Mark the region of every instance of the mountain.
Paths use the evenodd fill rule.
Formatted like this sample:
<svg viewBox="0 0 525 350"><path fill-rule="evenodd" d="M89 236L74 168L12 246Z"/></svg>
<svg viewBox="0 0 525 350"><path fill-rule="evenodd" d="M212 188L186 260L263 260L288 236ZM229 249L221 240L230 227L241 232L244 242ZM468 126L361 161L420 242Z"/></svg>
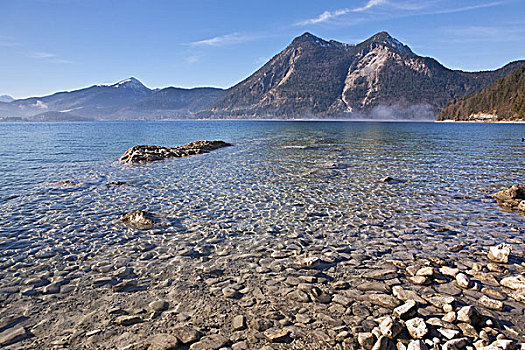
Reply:
<svg viewBox="0 0 525 350"><path fill-rule="evenodd" d="M155 93L156 90L149 89L135 78L129 78L113 84L94 85L86 88L70 91L60 92L47 96L14 100L8 104L0 104L0 114L12 117L23 117L31 120L35 116L40 115L36 120L41 120L45 117L47 112L61 112L61 118L66 118L68 113L76 120L81 117L91 119L98 119L99 110L103 115L105 109L108 109L129 105ZM54 118L58 114L53 114Z"/></svg>
<svg viewBox="0 0 525 350"><path fill-rule="evenodd" d="M86 88L72 91L60 92L47 96L16 100L10 103L10 107L16 115L28 117L50 111L70 112L74 111L75 114L80 115L93 112L93 109L97 109L122 106L136 102L154 93L155 91L146 87L138 80L134 78L130 78L113 84L96 85Z"/></svg>
<svg viewBox="0 0 525 350"><path fill-rule="evenodd" d="M479 92L462 99L454 100L441 109L439 112L438 120L444 120L449 119L461 121L476 120L487 120L491 121L500 120L525 120L525 65L522 65L502 79L498 81L489 87Z"/></svg>
<svg viewBox="0 0 525 350"><path fill-rule="evenodd" d="M82 89L57 93L47 96L15 100L8 103L0 103L0 117L5 119L20 117L32 121L58 121L105 120L134 120L180 118L193 118L199 112L207 108L223 94L224 90L216 88L197 88L189 89L177 88L151 89L143 85L138 79L132 77L115 83L96 85Z"/></svg>
<svg viewBox="0 0 525 350"><path fill-rule="evenodd" d="M372 119L435 119L439 109L449 102L478 92L490 86L522 65L525 61L512 62L495 71L469 72L448 69L432 58L417 55L407 46L383 31L358 44L346 44L332 40L327 41L309 33L301 35L249 77L226 90L214 88L199 88L187 89L171 87L160 89L150 89L133 77L111 84L95 85L79 90L60 92L47 96L0 102L0 120L9 121L18 118L37 121L56 120L145 120L203 118L282 118L335 118Z"/></svg>
<svg viewBox="0 0 525 350"><path fill-rule="evenodd" d="M209 108L211 104L224 94L224 89L206 87L187 89L182 88L168 87L161 90L133 104L124 107L112 113L111 117L116 117L120 119L145 119L194 118L199 113Z"/></svg>
<svg viewBox="0 0 525 350"><path fill-rule="evenodd" d="M7 103L14 101L14 98L8 95L0 95L0 102Z"/></svg>
<svg viewBox="0 0 525 350"><path fill-rule="evenodd" d="M219 118L223 117L252 118L279 117L285 118L308 117L331 117L335 116L390 119L395 118L419 118L434 119L438 109L449 101L481 90L507 74L521 63L513 62L495 71L477 72L465 72L446 68L434 59L415 55L410 48L383 31L356 45L324 40L309 33L304 33L252 75L229 89L212 107L208 116Z"/></svg>

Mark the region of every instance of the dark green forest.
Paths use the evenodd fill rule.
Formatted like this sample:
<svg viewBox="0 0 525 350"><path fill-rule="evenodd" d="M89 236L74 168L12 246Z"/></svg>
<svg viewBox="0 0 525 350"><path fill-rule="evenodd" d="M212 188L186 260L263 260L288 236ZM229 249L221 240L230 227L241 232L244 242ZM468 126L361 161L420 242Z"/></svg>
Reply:
<svg viewBox="0 0 525 350"><path fill-rule="evenodd" d="M522 65L504 78L498 81L489 87L479 92L462 99L454 100L448 104L439 111L439 120L451 119L458 120L472 120L476 117L471 115L479 113L497 114L497 120L512 120L525 119L525 65Z"/></svg>

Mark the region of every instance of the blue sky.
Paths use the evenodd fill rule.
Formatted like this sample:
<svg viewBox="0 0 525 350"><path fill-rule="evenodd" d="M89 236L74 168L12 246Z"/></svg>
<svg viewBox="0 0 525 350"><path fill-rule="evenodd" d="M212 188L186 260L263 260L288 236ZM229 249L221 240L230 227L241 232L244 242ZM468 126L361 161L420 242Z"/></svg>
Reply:
<svg viewBox="0 0 525 350"><path fill-rule="evenodd" d="M135 76L150 87L178 86L183 87L207 86L228 87L244 79L290 43L293 38L307 31L323 38L349 43L357 43L380 31L387 31L420 55L433 57L449 68L468 70L495 69L513 60L525 58L525 1L521 0L358 0L342 1L326 0L296 1L276 0L254 1L223 0L219 1L201 0L186 1L174 0L1 0L0 6L0 95L8 94L18 98L44 95L58 91L76 89L99 83L107 83Z"/></svg>

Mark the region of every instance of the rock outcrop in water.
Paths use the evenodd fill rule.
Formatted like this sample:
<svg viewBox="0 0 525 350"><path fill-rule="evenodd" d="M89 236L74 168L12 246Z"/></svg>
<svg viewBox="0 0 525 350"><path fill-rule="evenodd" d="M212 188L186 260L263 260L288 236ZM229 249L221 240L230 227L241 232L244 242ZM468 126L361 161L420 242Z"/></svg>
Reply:
<svg viewBox="0 0 525 350"><path fill-rule="evenodd" d="M149 227L154 225L155 223L150 214L144 211L138 210L126 214L122 216L121 220L125 223L130 225L142 227Z"/></svg>
<svg viewBox="0 0 525 350"><path fill-rule="evenodd" d="M183 157L197 154L208 153L212 151L223 147L232 146L232 144L222 141L202 141L194 141L182 146L170 148L152 145L136 145L125 152L124 155L120 157L119 161L125 163L142 163L162 160L175 157Z"/></svg>
<svg viewBox="0 0 525 350"><path fill-rule="evenodd" d="M503 190L496 193L494 195L499 205L505 208L512 209L517 209L525 212L525 185L518 185L516 184L506 190Z"/></svg>

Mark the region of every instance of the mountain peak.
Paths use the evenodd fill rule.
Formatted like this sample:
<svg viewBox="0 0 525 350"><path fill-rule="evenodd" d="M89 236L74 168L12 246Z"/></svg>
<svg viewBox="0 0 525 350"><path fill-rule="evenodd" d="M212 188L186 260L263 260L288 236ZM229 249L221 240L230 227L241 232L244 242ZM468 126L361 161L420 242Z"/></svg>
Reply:
<svg viewBox="0 0 525 350"><path fill-rule="evenodd" d="M8 95L0 95L0 102L3 102L8 103L14 101L14 98Z"/></svg>
<svg viewBox="0 0 525 350"><path fill-rule="evenodd" d="M408 54L413 54L410 48L391 36L387 31L383 31L378 33L377 33L368 39L364 41L361 45L365 44L366 45L373 44L373 43L377 44L381 44L389 47L397 51L402 52Z"/></svg>
<svg viewBox="0 0 525 350"><path fill-rule="evenodd" d="M119 87L123 86L130 87L145 87L139 80L133 77L132 77L125 79L111 85L113 87Z"/></svg>
<svg viewBox="0 0 525 350"><path fill-rule="evenodd" d="M310 43L315 44L322 46L331 46L330 42L324 40L308 32L306 32L301 35L297 37L293 40L291 45L295 46L298 45L306 43Z"/></svg>
<svg viewBox="0 0 525 350"><path fill-rule="evenodd" d="M385 31L381 31L383 32L379 32L374 35L369 39L368 40L379 42L383 42L390 39L393 39L391 35L387 32Z"/></svg>
<svg viewBox="0 0 525 350"><path fill-rule="evenodd" d="M122 88L129 88L139 90L151 90L148 88L141 82L136 78L134 77L129 77L129 78L119 81L115 83L104 84L96 85L100 87Z"/></svg>

